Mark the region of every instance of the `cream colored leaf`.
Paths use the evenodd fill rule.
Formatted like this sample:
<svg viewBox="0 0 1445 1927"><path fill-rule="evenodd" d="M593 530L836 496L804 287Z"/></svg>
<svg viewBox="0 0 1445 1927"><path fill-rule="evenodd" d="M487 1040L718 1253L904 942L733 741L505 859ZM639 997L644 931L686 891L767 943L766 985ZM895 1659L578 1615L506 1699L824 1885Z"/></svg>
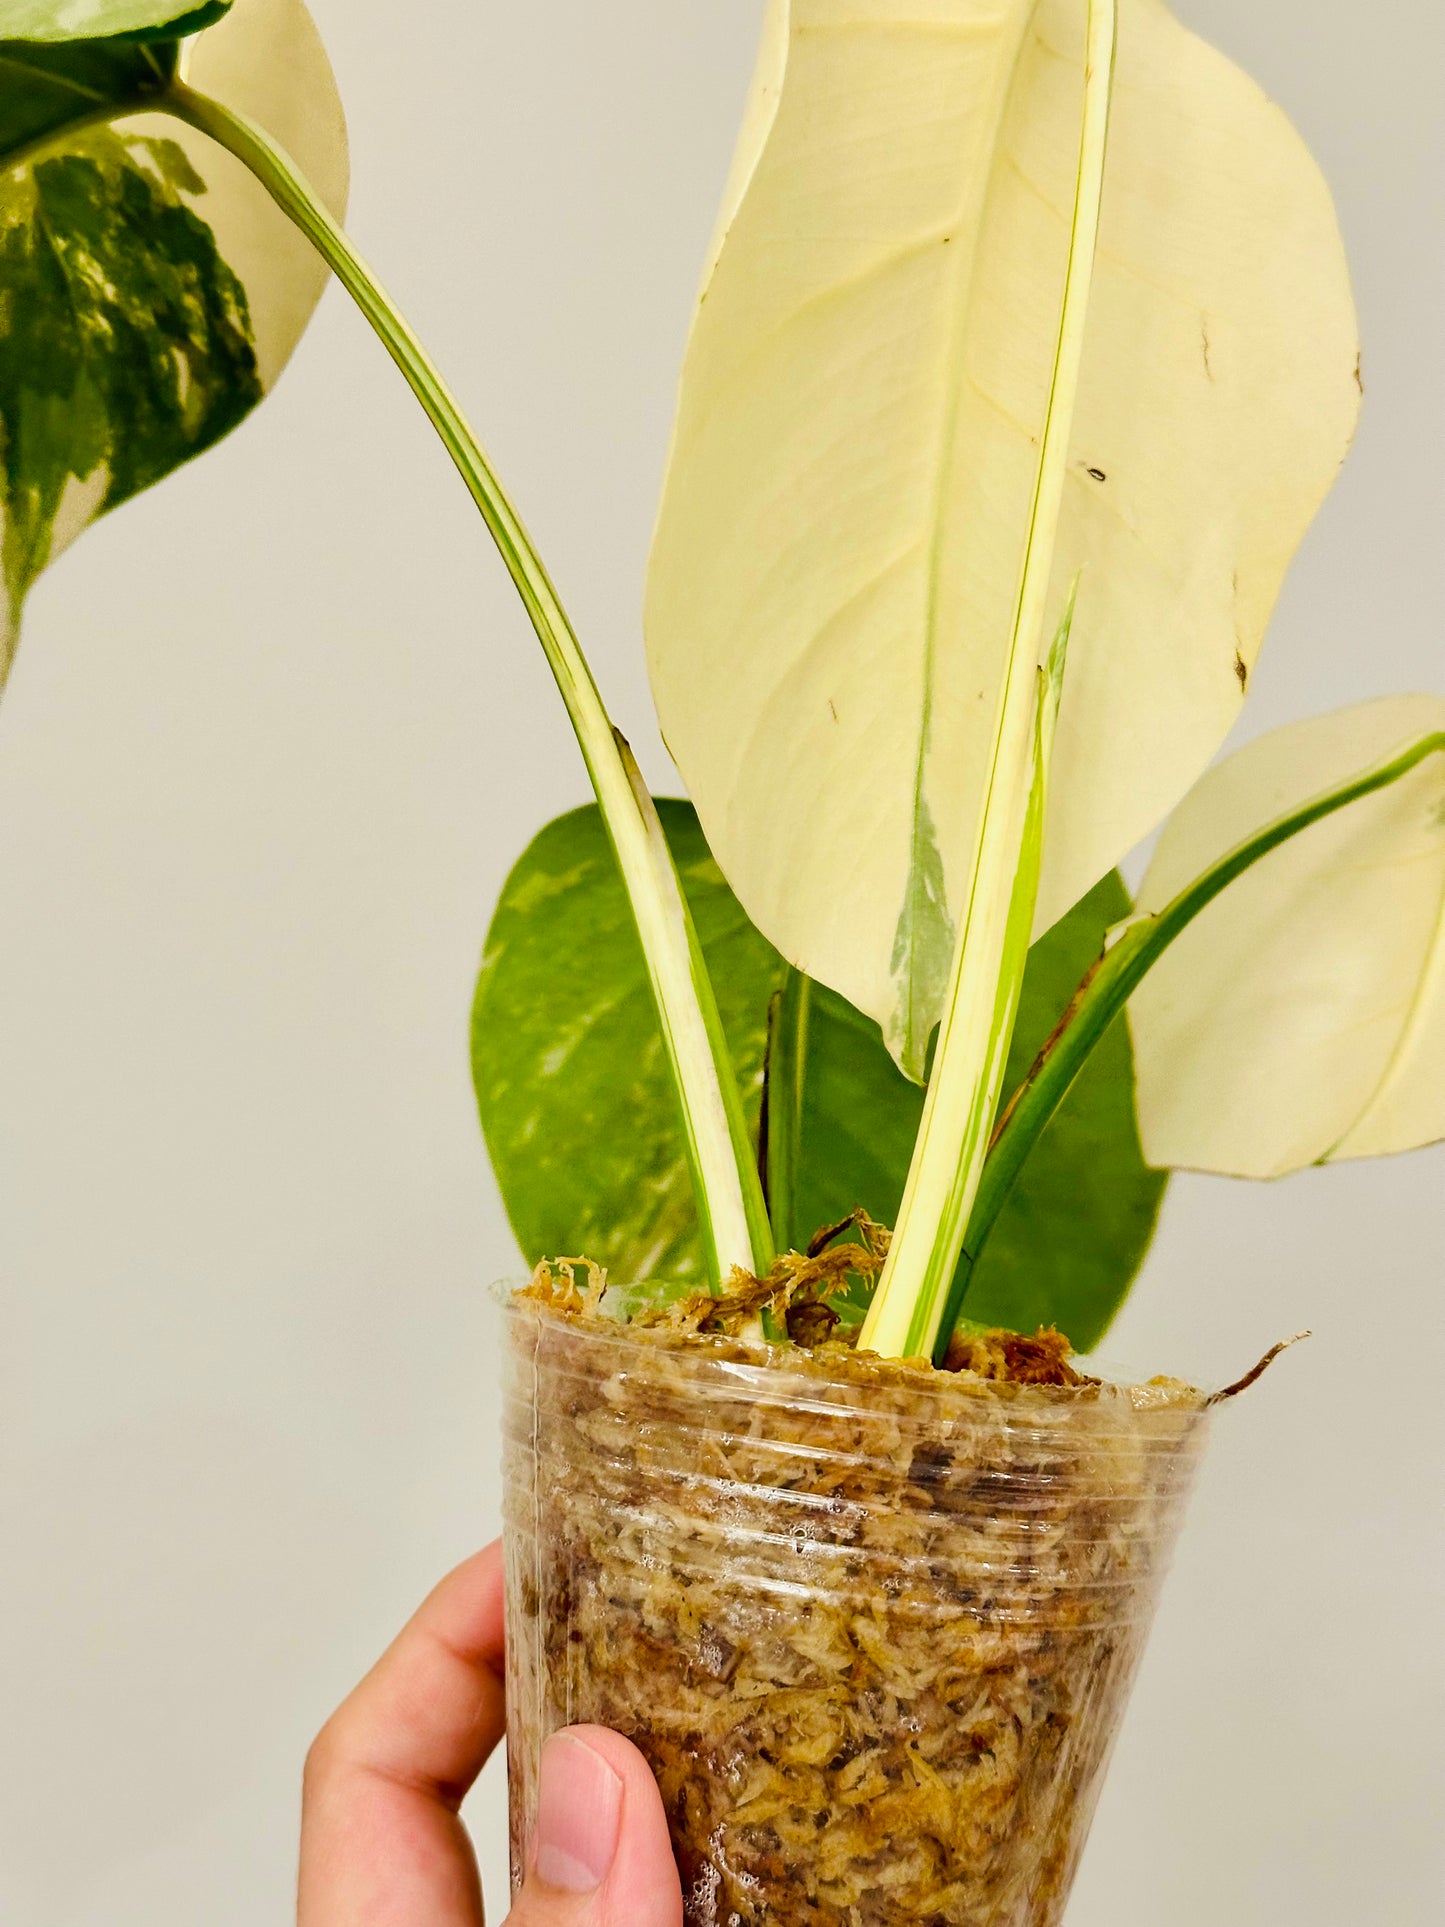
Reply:
<svg viewBox="0 0 1445 1927"><path fill-rule="evenodd" d="M784 82L789 40L789 0L767 0L758 54L744 110L744 116L705 263L702 281L703 290L708 286L738 210L741 205L772 130Z"/></svg>
<svg viewBox="0 0 1445 1927"><path fill-rule="evenodd" d="M1445 1135L1445 755L1436 754L1397 782L1294 837L1229 886L1178 938L1136 991L1130 1006L1144 1147L1150 1163L1269 1179L1319 1161L1405 1151ZM1426 732L1445 730L1445 697L1419 695L1387 698L1278 730L1231 756L1193 789L1166 826L1139 897L1140 911L1157 910L1206 867L1256 829Z"/></svg>
<svg viewBox="0 0 1445 1927"><path fill-rule="evenodd" d="M181 69L188 84L256 122L291 156L338 220L345 214L349 184L349 159L344 114L331 67L316 27L302 0L237 0L229 16L189 45ZM198 208L215 230L222 254L246 290L263 387L272 387L300 338L325 287L329 273L313 246L277 207L240 162L191 129L157 119L153 128L184 144L208 189Z"/></svg>
<svg viewBox="0 0 1445 1927"><path fill-rule="evenodd" d="M1083 0L792 0L782 96L718 255L694 325L649 578L646 620L652 681L664 730L721 865L754 920L786 956L878 1019L897 1058L918 1075L942 999L996 715L1063 280L1082 103ZM1123 0L1103 226L1048 626L1083 571L1059 732L1037 928L1047 927L1159 819L1207 764L1234 720L1285 570L1348 445L1358 406L1356 320L1328 188L1287 121L1243 74L1183 29L1157 0Z"/></svg>

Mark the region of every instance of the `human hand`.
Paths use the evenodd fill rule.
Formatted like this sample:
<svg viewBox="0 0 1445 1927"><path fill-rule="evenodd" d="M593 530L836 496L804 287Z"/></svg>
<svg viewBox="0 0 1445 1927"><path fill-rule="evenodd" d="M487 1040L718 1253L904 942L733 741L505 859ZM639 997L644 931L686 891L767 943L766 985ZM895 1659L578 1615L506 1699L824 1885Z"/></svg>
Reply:
<svg viewBox="0 0 1445 1927"><path fill-rule="evenodd" d="M504 1732L502 1559L498 1542L459 1567L432 1594L370 1674L327 1722L306 1760L297 1927L482 1927L483 1909L477 1862L457 1809ZM551 1737L542 1754L537 1825L527 1875L505 1927L682 1927L681 1893L659 1792L642 1755L623 1737L598 1727L577 1727Z"/></svg>

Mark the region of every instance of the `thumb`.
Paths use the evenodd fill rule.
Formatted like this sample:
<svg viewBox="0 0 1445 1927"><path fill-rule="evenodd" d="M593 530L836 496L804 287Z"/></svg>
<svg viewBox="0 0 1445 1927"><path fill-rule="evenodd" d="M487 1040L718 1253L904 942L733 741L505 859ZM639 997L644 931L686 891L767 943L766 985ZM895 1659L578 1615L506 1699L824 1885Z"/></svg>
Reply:
<svg viewBox="0 0 1445 1927"><path fill-rule="evenodd" d="M554 1734L545 1745L540 1764L537 1819L527 1876L505 1927L681 1927L683 1916L680 1882L672 1853L661 1797L645 1759L629 1741L604 1728L585 1726Z"/></svg>

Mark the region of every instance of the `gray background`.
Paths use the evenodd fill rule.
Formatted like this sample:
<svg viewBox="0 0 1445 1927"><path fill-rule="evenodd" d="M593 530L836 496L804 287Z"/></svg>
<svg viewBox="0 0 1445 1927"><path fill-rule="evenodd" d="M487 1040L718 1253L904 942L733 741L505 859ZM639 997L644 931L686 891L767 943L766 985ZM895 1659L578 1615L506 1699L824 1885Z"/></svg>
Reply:
<svg viewBox="0 0 1445 1927"><path fill-rule="evenodd" d="M472 972L501 877L535 827L585 794L577 756L523 619L437 446L361 324L333 288L278 395L228 446L91 533L40 588L0 727L0 1917L21 1927L248 1927L289 1915L298 1768L308 1736L435 1576L496 1528L496 1334L485 1285L517 1264L476 1131L464 1049ZM1319 1335L1223 1422L1070 1912L1071 1927L1423 1927L1441 1917L1440 1336L1445 1158L1440 1151L1258 1187L1180 1181L1143 1281L1109 1350L1153 1369L1232 1376L1275 1337L1309 1323ZM616 712L661 789L673 782L651 726L637 627L640 580L690 301L750 62L760 0L425 0L400 38L391 0L315 0L352 118L355 231L453 376L552 560ZM1441 49L1435 0L1185 0L1185 16L1247 64L1300 124L1335 183L1363 310L1368 405L1357 451L1288 584L1245 729L1392 689L1441 686ZM502 1778L494 1765L472 1805L493 1895L503 1892Z"/></svg>

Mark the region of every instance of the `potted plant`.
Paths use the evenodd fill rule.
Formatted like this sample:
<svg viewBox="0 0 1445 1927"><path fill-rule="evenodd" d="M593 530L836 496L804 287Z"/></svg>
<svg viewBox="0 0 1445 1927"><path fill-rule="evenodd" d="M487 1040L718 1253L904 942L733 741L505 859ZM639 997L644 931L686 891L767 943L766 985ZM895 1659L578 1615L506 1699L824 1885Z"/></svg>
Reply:
<svg viewBox="0 0 1445 1927"><path fill-rule="evenodd" d="M1316 1161L1402 1150L1440 1135L1443 700L1409 696L1294 725L1209 768L1241 704L1284 569L1349 445L1360 394L1353 306L1328 192L1294 133L1251 83L1149 0L775 1L694 327L647 593L646 632L659 714L695 807L651 799L606 712L552 584L482 449L427 355L344 234L345 135L325 59L299 0L12 0L0 64L0 259L6 663L30 582L86 523L220 437L264 396L332 269L361 307L442 436L518 587L574 724L598 803L544 830L508 882L483 962L472 1042L483 1124L518 1236L539 1271L508 1306L514 1819L525 1833L536 1746L552 1724L594 1716L631 1732L657 1766L695 1921L1046 1923L1059 1917L1215 1395L1167 1379L1121 1385L1076 1359L1105 1334L1146 1249L1168 1167L1272 1176ZM1136 904L1112 866L1168 818Z"/></svg>

